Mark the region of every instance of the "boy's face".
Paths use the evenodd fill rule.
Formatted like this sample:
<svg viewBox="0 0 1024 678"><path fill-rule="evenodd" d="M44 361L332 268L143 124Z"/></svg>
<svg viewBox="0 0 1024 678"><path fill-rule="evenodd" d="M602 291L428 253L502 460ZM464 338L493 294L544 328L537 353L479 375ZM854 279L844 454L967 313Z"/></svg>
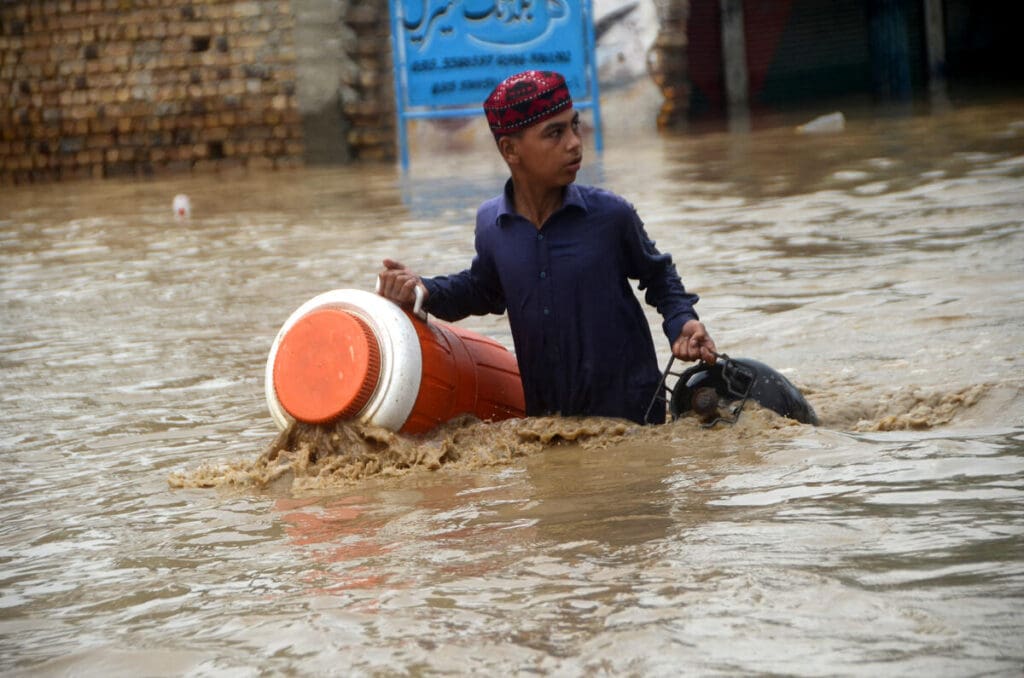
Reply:
<svg viewBox="0 0 1024 678"><path fill-rule="evenodd" d="M503 156L510 166L518 170L523 177L554 187L566 186L574 181L581 166L582 156L582 144L578 111L568 109L526 129L514 136L502 138L499 144Z"/></svg>

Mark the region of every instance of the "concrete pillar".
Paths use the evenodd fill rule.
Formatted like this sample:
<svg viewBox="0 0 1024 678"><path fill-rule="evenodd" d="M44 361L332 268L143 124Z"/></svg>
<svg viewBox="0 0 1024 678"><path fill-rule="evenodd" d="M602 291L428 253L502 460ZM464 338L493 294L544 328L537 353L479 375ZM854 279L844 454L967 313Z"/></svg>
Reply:
<svg viewBox="0 0 1024 678"><path fill-rule="evenodd" d="M742 0L720 0L721 32L725 81L727 100L727 108L731 126L737 129L749 127L749 81L745 45L744 24Z"/></svg>
<svg viewBox="0 0 1024 678"><path fill-rule="evenodd" d="M687 46L687 27L689 12L689 0L655 0L660 26L659 32L647 55L648 70L654 82L660 90L664 99L657 118L658 130L681 129L686 127L689 98Z"/></svg>
<svg viewBox="0 0 1024 678"><path fill-rule="evenodd" d="M344 162L352 158L348 140L348 125L343 115L339 92L345 69L353 67L345 49L345 42L353 42L350 29L343 21L343 13L349 3L338 0L294 0L291 4L294 15L294 40L296 52L296 92L305 140L305 162L309 164L328 164Z"/></svg>

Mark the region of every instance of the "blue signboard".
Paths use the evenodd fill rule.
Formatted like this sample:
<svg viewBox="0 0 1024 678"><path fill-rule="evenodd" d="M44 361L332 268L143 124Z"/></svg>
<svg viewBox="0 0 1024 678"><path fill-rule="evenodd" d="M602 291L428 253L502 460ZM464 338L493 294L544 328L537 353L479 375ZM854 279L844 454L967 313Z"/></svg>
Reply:
<svg viewBox="0 0 1024 678"><path fill-rule="evenodd" d="M507 76L525 70L555 70L565 77L576 108L593 109L596 149L602 148L599 100L590 0L390 0L394 54L394 68L400 152L403 169L408 167L406 123L409 119L482 115L482 103L495 86Z"/></svg>

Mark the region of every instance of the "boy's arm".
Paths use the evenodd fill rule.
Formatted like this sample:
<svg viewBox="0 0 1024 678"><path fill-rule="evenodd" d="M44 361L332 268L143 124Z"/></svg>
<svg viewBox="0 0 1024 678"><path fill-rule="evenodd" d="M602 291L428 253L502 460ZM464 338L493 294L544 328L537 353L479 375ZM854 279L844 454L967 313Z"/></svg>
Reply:
<svg viewBox="0 0 1024 678"><path fill-rule="evenodd" d="M424 306L430 313L446 321L457 321L469 315L502 314L505 310L504 301L499 292L495 291L477 269L477 259L469 269L451 275L421 279L428 293Z"/></svg>
<svg viewBox="0 0 1024 678"><path fill-rule="evenodd" d="M660 252L648 235L638 215L632 208L629 212L629 223L624 229L625 249L628 275L638 280L640 290L645 291L645 302L655 307L663 318L663 330L670 342L675 342L688 322L700 319L693 306L700 300L698 295L687 292L678 274L670 254Z"/></svg>
<svg viewBox="0 0 1024 678"><path fill-rule="evenodd" d="M401 304L412 304L415 298L415 289L418 285L424 289L424 309L440 319L453 322L471 315L500 314L505 311L505 302L496 273L491 265L478 253L474 258L470 268L450 276L421 277L399 262L389 259L384 260L384 270L380 274L382 295Z"/></svg>

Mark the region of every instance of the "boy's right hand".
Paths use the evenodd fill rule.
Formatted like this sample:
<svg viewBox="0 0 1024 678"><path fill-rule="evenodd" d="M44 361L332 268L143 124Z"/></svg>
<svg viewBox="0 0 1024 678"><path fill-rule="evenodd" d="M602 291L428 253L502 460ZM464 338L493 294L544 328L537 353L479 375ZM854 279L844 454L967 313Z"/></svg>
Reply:
<svg viewBox="0 0 1024 678"><path fill-rule="evenodd" d="M424 301L428 296L428 292L418 276L403 264L397 261L389 259L383 259L384 270L378 274L380 282L379 294L399 304L412 304L415 300L415 288L418 286L422 288Z"/></svg>

